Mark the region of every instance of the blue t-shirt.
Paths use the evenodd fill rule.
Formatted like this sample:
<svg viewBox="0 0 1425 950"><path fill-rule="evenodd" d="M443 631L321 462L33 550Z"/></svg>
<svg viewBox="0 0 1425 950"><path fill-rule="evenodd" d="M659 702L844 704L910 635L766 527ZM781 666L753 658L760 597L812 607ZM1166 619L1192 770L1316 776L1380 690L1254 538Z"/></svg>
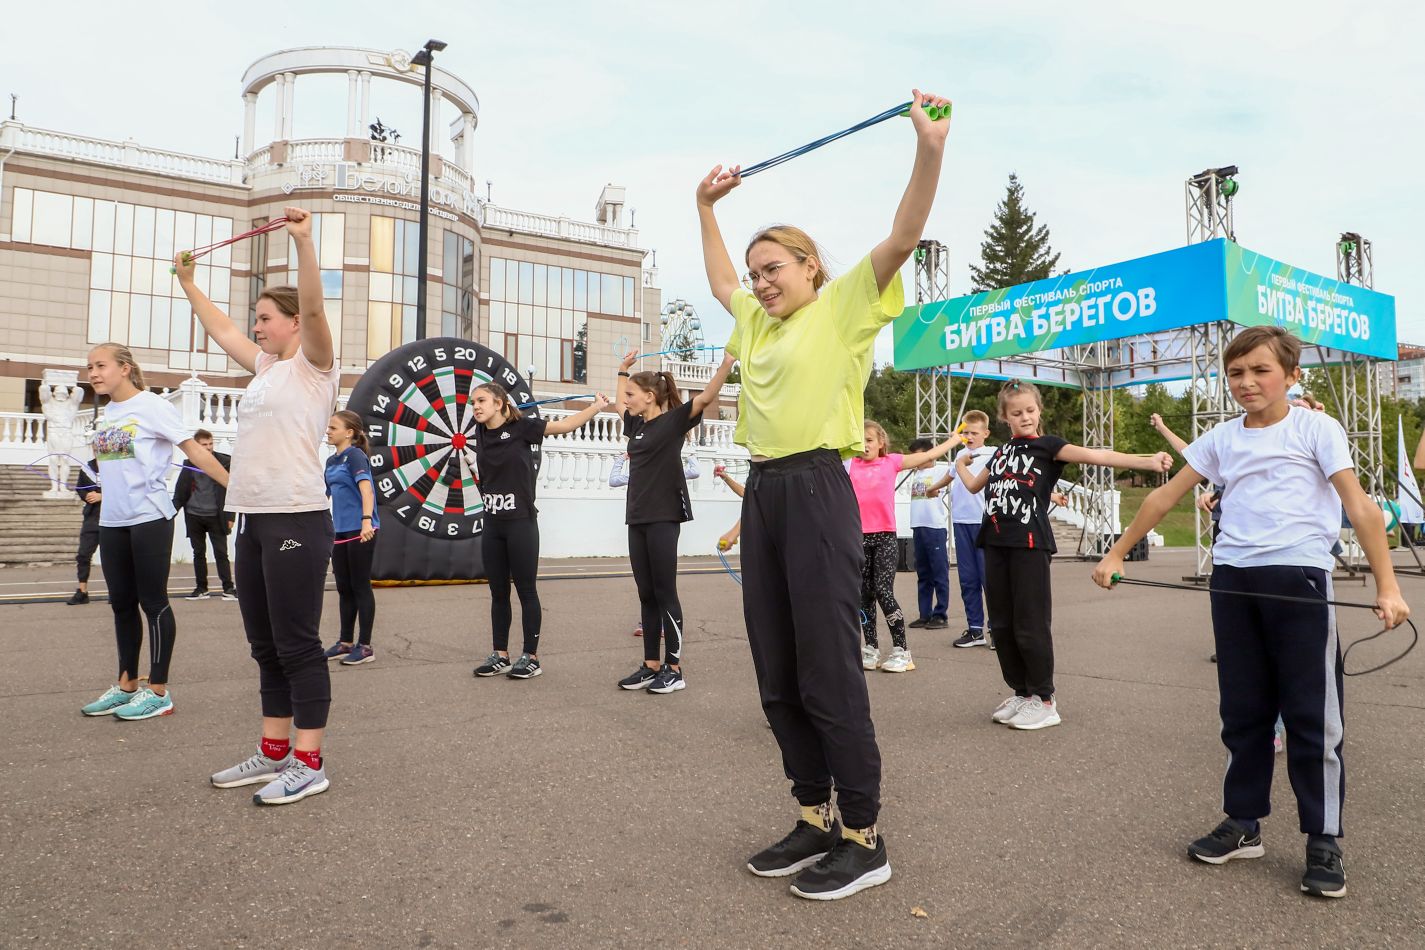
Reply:
<svg viewBox="0 0 1425 950"><path fill-rule="evenodd" d="M337 532L360 532L362 525L362 501L358 481L372 482L372 473L368 455L354 445L328 458L325 469L326 494L332 499L333 529ZM379 513L373 506L372 519L372 528L379 528Z"/></svg>

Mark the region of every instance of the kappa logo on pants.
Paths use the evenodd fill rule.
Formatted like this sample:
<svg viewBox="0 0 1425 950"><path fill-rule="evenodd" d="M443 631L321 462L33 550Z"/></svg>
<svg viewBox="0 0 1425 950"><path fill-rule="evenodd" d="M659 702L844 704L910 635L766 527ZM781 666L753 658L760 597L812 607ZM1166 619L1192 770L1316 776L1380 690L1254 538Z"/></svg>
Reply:
<svg viewBox="0 0 1425 950"><path fill-rule="evenodd" d="M302 547L300 542L290 539L286 539L282 543L278 551L287 551Z"/></svg>

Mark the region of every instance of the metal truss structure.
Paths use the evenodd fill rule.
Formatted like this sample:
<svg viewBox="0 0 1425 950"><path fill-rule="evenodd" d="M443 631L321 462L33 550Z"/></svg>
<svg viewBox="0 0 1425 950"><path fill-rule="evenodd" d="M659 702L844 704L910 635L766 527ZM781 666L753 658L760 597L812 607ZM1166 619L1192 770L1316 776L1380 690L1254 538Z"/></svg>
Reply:
<svg viewBox="0 0 1425 950"><path fill-rule="evenodd" d="M1240 413L1228 390L1222 357L1236 329L1229 321L1219 320L1162 332L1042 352L949 365L916 372L916 427L918 435L943 440L954 427L953 377L986 380L1025 379L1043 384L1079 388L1084 394L1083 445L1110 450L1114 441L1113 389L1132 386L1188 380L1192 414L1189 442ZM1341 386L1333 395L1367 491L1377 498L1385 495L1379 375L1374 358L1316 346L1303 351L1303 365L1340 368ZM1232 201L1238 190L1236 165L1206 170L1188 178L1184 184L1188 244L1223 238L1235 241ZM1100 557L1112 543L1118 530L1113 514L1114 472L1100 466L1085 466L1079 482L1093 500L1077 554L1083 557ZM947 255L944 245L927 240L916 251L916 303L949 300ZM1370 242L1353 233L1343 234L1337 246L1337 279L1369 288L1374 284ZM1211 518L1196 508L1196 572L1185 579L1205 582L1211 571Z"/></svg>
<svg viewBox="0 0 1425 950"><path fill-rule="evenodd" d="M916 434L918 438L929 438L937 442L945 440L959 422L950 418L956 409L953 399L953 375L939 370L922 370L915 373ZM949 254L946 246L934 240L922 239L914 252L915 276L915 301L917 305L933 301L949 299Z"/></svg>

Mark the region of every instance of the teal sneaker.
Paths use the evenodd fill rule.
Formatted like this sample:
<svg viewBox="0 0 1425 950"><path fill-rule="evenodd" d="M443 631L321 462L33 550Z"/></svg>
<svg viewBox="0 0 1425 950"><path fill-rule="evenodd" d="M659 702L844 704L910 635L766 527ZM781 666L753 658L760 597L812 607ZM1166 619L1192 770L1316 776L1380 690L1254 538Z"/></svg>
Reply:
<svg viewBox="0 0 1425 950"><path fill-rule="evenodd" d="M140 720L169 715L175 711L170 690L161 696L146 687L137 691L129 702L115 709L113 714L117 718L127 720Z"/></svg>
<svg viewBox="0 0 1425 950"><path fill-rule="evenodd" d="M86 716L101 716L113 714L116 709L125 705L137 695L137 691L131 692L124 691L117 685L113 685L97 699L81 708L81 713Z"/></svg>

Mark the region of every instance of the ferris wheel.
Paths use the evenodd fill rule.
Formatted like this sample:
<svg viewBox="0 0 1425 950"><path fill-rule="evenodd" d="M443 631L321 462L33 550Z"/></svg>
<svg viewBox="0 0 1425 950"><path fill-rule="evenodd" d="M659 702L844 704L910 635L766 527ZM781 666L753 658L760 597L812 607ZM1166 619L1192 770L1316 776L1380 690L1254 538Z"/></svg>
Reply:
<svg viewBox="0 0 1425 950"><path fill-rule="evenodd" d="M662 347L670 356L685 362L699 361L708 351L702 348L704 344L701 321L692 304L685 300L675 299L665 304L660 315L660 324L662 328Z"/></svg>

